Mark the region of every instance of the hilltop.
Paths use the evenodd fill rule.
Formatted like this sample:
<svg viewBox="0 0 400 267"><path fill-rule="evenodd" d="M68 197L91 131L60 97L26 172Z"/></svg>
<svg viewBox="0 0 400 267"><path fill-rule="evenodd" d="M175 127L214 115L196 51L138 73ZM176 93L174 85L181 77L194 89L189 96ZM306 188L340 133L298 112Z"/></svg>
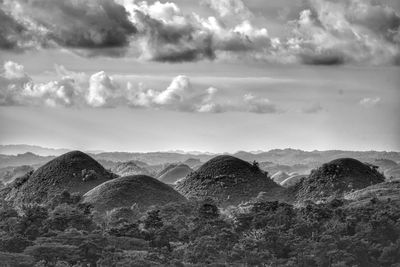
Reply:
<svg viewBox="0 0 400 267"><path fill-rule="evenodd" d="M198 168L202 165L202 161L200 159L190 158L186 160L182 163L188 166L193 169L197 169Z"/></svg>
<svg viewBox="0 0 400 267"><path fill-rule="evenodd" d="M307 175L297 174L296 173L291 175L279 184L284 187L289 187L293 186L299 182L304 178L305 178L309 177Z"/></svg>
<svg viewBox="0 0 400 267"><path fill-rule="evenodd" d="M185 164L180 164L175 166L171 165L168 166L166 171L164 170L163 169L162 174L158 179L163 182L168 184L172 184L179 180L180 179L185 177L193 171L190 167Z"/></svg>
<svg viewBox="0 0 400 267"><path fill-rule="evenodd" d="M350 158L340 158L322 165L319 169L313 170L307 179L301 180L301 183L296 184L297 196L298 200L304 200L308 199L313 200L322 200L334 197L341 197L343 193L365 188L371 185L383 182L385 178L382 174L378 172L376 166L365 164L357 160Z"/></svg>
<svg viewBox="0 0 400 267"><path fill-rule="evenodd" d="M348 193L344 194L344 199L351 201L350 206L360 205L364 205L369 203L373 199L385 202L394 202L400 205L400 181L395 181L391 182L385 182L369 186L365 188Z"/></svg>
<svg viewBox="0 0 400 267"><path fill-rule="evenodd" d="M257 196L261 192L271 192L281 187L271 180L266 173L259 169L257 164L252 164L232 156L222 155L214 158L205 163L196 171L190 174L185 178L178 182L176 186L177 191L189 198L204 198L211 197L223 205L236 204Z"/></svg>
<svg viewBox="0 0 400 267"><path fill-rule="evenodd" d="M140 163L135 162L137 161L127 161L129 162L124 162L116 164L116 166L111 169L113 173L114 173L120 176L139 175L139 174L146 175L150 175L149 171L145 168L145 165L141 164L141 166L139 166Z"/></svg>
<svg viewBox="0 0 400 267"><path fill-rule="evenodd" d="M141 209L145 209L153 205L163 205L172 202L180 202L185 201L185 198L169 186L151 177L143 175L138 175L134 176L121 177L104 183L94 188L85 194L83 200L84 203L88 203L94 206L95 210L102 212L115 208L127 206L131 206L136 203Z"/></svg>
<svg viewBox="0 0 400 267"><path fill-rule="evenodd" d="M287 172L281 171L279 171L277 172L271 176L271 179L277 183L279 184L285 180L285 179L289 178L289 174L285 173Z"/></svg>
<svg viewBox="0 0 400 267"><path fill-rule="evenodd" d="M72 151L58 157L39 168L31 174L16 180L3 189L3 194L6 194L6 199L11 200L18 203L45 202L49 200L54 196L66 190L72 193L78 193L83 194L98 185L113 178L115 176L106 170L96 161L88 155L79 151Z"/></svg>

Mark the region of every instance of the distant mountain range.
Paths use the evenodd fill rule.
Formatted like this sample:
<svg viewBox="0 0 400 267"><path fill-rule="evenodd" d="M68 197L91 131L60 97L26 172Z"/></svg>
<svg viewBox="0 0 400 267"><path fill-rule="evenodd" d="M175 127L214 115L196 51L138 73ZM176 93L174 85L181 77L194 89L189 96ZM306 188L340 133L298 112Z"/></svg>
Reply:
<svg viewBox="0 0 400 267"><path fill-rule="evenodd" d="M335 150L317 151L319 150L309 151L305 151L297 149L288 148L286 149L275 149L267 151L258 150L249 152L245 151L239 151L235 153L216 153L193 151L186 152L182 150L151 152L112 152L100 150L82 150L88 154L94 154L98 157L115 161L124 161L129 160L133 157L149 158L150 159L154 156L162 155L165 157L181 157L189 159L191 155L194 159L208 158L209 159L217 155L225 154L234 156L245 160L272 161L279 163L285 164L289 161L294 161L298 164L302 162L314 162L324 158L337 158L340 156L348 156L381 159L390 159L399 163L400 159L400 152L372 151L357 151ZM9 145L0 145L0 154L9 155L14 155L23 154L29 152L41 156L58 156L73 150L64 148L50 148L33 145L19 144L13 144ZM281 160L282 162L277 161L273 159Z"/></svg>
<svg viewBox="0 0 400 267"><path fill-rule="evenodd" d="M0 154L10 155L14 155L23 154L29 152L42 156L58 156L68 152L72 150L60 148L60 149L47 148L33 145L17 144L13 144L11 145L0 145Z"/></svg>
<svg viewBox="0 0 400 267"><path fill-rule="evenodd" d="M254 153L250 152L240 151L233 154L228 154L249 162L256 160L268 169L269 163L294 166L301 164L314 167L326 162L339 158L344 158L348 157L357 159L363 162L368 162L380 166L382 164L386 166L386 161L391 161L397 164L400 164L400 152L356 151L343 151L339 150L319 151L305 151L293 149L276 149L263 152L258 151ZM165 164L197 160L204 163L216 155L208 153L202 153L167 152L149 152L145 153L135 152L113 152L91 151L83 151L100 162L105 161L117 163L131 161L141 161L151 165ZM54 149L28 145L0 145L0 167L44 164L55 157L70 151L69 149Z"/></svg>

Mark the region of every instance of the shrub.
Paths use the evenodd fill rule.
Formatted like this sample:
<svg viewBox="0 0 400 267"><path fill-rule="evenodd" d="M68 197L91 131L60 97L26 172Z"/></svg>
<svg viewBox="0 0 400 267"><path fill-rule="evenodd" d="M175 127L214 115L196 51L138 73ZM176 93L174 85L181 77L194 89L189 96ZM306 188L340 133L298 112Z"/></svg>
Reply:
<svg viewBox="0 0 400 267"><path fill-rule="evenodd" d="M39 244L27 247L23 253L32 256L37 261L43 260L49 263L55 263L60 260L65 261L69 263L75 263L80 260L80 251L77 246L65 245L57 243L47 243L43 244Z"/></svg>

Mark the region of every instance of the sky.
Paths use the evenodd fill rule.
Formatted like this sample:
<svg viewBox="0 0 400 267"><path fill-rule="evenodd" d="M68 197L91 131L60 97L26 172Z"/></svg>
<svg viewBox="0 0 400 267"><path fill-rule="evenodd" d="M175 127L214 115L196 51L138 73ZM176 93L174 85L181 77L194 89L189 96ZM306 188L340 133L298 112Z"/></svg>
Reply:
<svg viewBox="0 0 400 267"><path fill-rule="evenodd" d="M172 150L224 152L267 150L278 148L294 148L308 150L373 150L400 151L400 2L396 0L274 0L270 1L252 0L151 1L111 0L0 0L0 144L32 144L46 147L114 151L168 151Z"/></svg>

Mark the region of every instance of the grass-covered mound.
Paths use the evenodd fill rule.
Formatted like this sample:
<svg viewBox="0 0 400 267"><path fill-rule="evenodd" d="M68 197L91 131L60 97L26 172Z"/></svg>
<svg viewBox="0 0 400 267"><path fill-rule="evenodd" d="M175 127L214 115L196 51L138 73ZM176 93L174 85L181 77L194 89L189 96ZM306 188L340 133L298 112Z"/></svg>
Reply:
<svg viewBox="0 0 400 267"><path fill-rule="evenodd" d="M400 165L396 165L398 166L395 166L391 168L386 171L385 172L386 177L390 180L400 180Z"/></svg>
<svg viewBox="0 0 400 267"><path fill-rule="evenodd" d="M191 168L194 169L198 169L202 164L202 163L200 159L190 158L186 160L182 163L187 165Z"/></svg>
<svg viewBox="0 0 400 267"><path fill-rule="evenodd" d="M83 198L83 202L93 205L94 209L100 212L102 212L116 208L130 206L136 203L140 209L144 209L150 206L157 205L163 205L172 202L181 202L186 200L185 198L169 186L151 177L143 175L139 175L135 176L130 176L118 178L112 180L104 183L94 188L85 194Z"/></svg>
<svg viewBox="0 0 400 267"><path fill-rule="evenodd" d="M149 171L144 167L143 166L139 166L135 161L130 161L126 162L118 163L113 169L112 167L112 172L120 176L139 175L150 175Z"/></svg>
<svg viewBox="0 0 400 267"><path fill-rule="evenodd" d="M279 184L288 178L289 178L290 175L283 171L279 171L277 172L271 176L271 179L277 183Z"/></svg>
<svg viewBox="0 0 400 267"><path fill-rule="evenodd" d="M352 201L351 205L364 205L368 203L372 199L388 202L386 201L397 203L399 206L400 202L400 181L395 181L391 182L385 182L377 184L358 190L344 194L344 199Z"/></svg>
<svg viewBox="0 0 400 267"><path fill-rule="evenodd" d="M257 196L261 192L276 194L275 190L282 189L278 185L269 178L267 173L263 172L256 163L252 164L232 156L222 155L214 158L210 160L203 165L196 171L192 173L177 183L176 188L180 193L189 198L199 198L199 199L211 197L223 205L236 204Z"/></svg>
<svg viewBox="0 0 400 267"><path fill-rule="evenodd" d="M0 170L0 180L5 184L13 182L16 178L20 177L34 170L35 169L31 166L27 165L21 165L23 166L11 167L7 167Z"/></svg>
<svg viewBox="0 0 400 267"><path fill-rule="evenodd" d="M178 166L178 164L176 163L172 163L170 164L169 164L165 167L163 168L157 173L156 178L158 178L158 179L163 175L174 168Z"/></svg>
<svg viewBox="0 0 400 267"><path fill-rule="evenodd" d="M280 183L280 185L287 188L293 186L301 181L302 179L307 178L307 175L298 174L295 174L291 175L286 179Z"/></svg>
<svg viewBox="0 0 400 267"><path fill-rule="evenodd" d="M39 203L46 202L56 195L66 190L72 193L78 193L83 194L100 184L113 178L115 176L106 170L95 160L83 152L77 151L72 151L58 157L39 168L31 174L19 178L2 190L2 196L6 199L18 204L37 202Z"/></svg>
<svg viewBox="0 0 400 267"><path fill-rule="evenodd" d="M190 167L184 164L180 164L172 168L168 168L169 166L167 167L168 169L167 171L163 171L163 173L158 179L163 182L168 184L172 184L179 180L180 179L185 177L193 171Z"/></svg>
<svg viewBox="0 0 400 267"><path fill-rule="evenodd" d="M303 179L300 183L295 185L297 192L297 197L300 201L308 199L313 200L322 200L334 197L341 197L343 193L365 188L371 185L383 182L385 178L382 174L378 172L375 166L371 165L365 164L355 159L349 158L341 158L322 165L319 169L313 170L307 179Z"/></svg>

